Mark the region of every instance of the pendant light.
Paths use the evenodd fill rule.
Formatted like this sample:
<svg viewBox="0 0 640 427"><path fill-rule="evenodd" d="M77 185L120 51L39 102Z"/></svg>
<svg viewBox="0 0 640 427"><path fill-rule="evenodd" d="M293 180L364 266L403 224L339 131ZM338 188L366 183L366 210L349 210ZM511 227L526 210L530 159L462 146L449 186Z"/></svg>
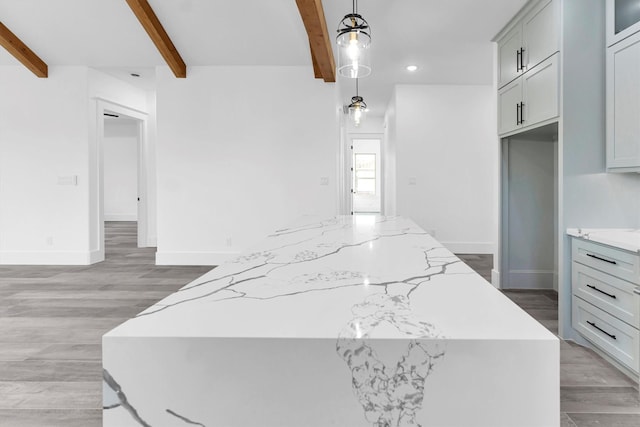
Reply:
<svg viewBox="0 0 640 427"><path fill-rule="evenodd" d="M371 68L369 51L371 39L370 34L370 28L366 20L357 12L357 0L352 0L353 13L347 15L339 22L337 39L338 51L338 64L337 71L342 76L350 78L360 78L368 76L371 72Z"/></svg>
<svg viewBox="0 0 640 427"><path fill-rule="evenodd" d="M367 105L362 97L358 94L358 79L356 79L356 96L351 97L351 104L348 105L348 113L350 118L355 126L358 127L362 122L365 118L365 114L367 110Z"/></svg>

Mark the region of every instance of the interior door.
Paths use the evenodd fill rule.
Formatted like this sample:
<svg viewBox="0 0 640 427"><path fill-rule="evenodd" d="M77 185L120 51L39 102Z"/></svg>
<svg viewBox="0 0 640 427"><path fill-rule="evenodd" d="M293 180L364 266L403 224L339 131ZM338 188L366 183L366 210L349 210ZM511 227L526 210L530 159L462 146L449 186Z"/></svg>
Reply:
<svg viewBox="0 0 640 427"><path fill-rule="evenodd" d="M381 159L380 140L376 139L355 139L351 141L353 146L352 177L353 213L380 213L381 211Z"/></svg>

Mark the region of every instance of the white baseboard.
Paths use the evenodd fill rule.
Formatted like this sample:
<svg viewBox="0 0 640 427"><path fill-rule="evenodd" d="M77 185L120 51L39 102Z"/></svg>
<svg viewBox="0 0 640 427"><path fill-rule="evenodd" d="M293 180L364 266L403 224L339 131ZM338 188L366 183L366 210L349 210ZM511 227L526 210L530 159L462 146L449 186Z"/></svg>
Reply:
<svg viewBox="0 0 640 427"><path fill-rule="evenodd" d="M89 264L93 264L104 261L105 259L105 255L104 251L97 250L93 250L89 252Z"/></svg>
<svg viewBox="0 0 640 427"><path fill-rule="evenodd" d="M554 272L545 270L512 270L508 272L508 280L506 285L508 289L554 289Z"/></svg>
<svg viewBox="0 0 640 427"><path fill-rule="evenodd" d="M193 251L185 252L178 252L158 251L156 254L156 265L206 265L217 266L233 258L239 254L239 252L197 252Z"/></svg>
<svg viewBox="0 0 640 427"><path fill-rule="evenodd" d="M0 264L3 265L89 265L96 256L93 251L4 251L0 251Z"/></svg>
<svg viewBox="0 0 640 427"><path fill-rule="evenodd" d="M127 214L109 213L105 213L104 216L104 221L138 221L137 214Z"/></svg>
<svg viewBox="0 0 640 427"><path fill-rule="evenodd" d="M491 282L494 287L498 289L501 289L500 280L500 273L498 270L492 269L491 272Z"/></svg>
<svg viewBox="0 0 640 427"><path fill-rule="evenodd" d="M494 254L494 244L491 242L449 242L441 241L442 245L452 252L458 254Z"/></svg>

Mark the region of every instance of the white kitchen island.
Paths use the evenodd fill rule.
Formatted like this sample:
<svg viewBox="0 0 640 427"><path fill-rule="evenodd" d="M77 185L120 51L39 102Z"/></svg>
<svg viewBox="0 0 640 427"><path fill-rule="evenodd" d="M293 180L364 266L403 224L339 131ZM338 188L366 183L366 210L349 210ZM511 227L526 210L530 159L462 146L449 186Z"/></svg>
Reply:
<svg viewBox="0 0 640 427"><path fill-rule="evenodd" d="M559 340L409 219L377 216L345 216L323 221L309 218L295 226L275 232L245 254L218 267L103 336L104 398L104 426L309 427L457 426L462 427L559 427Z"/></svg>

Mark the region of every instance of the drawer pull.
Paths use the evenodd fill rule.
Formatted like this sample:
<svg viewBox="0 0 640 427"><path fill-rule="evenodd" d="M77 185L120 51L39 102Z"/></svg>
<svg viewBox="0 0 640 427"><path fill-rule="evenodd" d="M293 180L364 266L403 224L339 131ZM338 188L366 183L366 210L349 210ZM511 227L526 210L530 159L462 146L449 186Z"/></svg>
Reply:
<svg viewBox="0 0 640 427"><path fill-rule="evenodd" d="M588 284L586 286L609 297L615 299L616 299L616 295L610 294L604 291L603 291L595 286Z"/></svg>
<svg viewBox="0 0 640 427"><path fill-rule="evenodd" d="M615 340L616 339L617 339L615 335L609 333L599 327L594 323L589 321L586 322L594 328L610 337Z"/></svg>
<svg viewBox="0 0 640 427"><path fill-rule="evenodd" d="M634 294L635 293L639 295L640 295L640 288L635 288L634 290Z"/></svg>
<svg viewBox="0 0 640 427"><path fill-rule="evenodd" d="M602 258L593 254L586 253L586 255L592 258L609 263L615 265L617 265L617 262L613 260L609 260L604 258Z"/></svg>

